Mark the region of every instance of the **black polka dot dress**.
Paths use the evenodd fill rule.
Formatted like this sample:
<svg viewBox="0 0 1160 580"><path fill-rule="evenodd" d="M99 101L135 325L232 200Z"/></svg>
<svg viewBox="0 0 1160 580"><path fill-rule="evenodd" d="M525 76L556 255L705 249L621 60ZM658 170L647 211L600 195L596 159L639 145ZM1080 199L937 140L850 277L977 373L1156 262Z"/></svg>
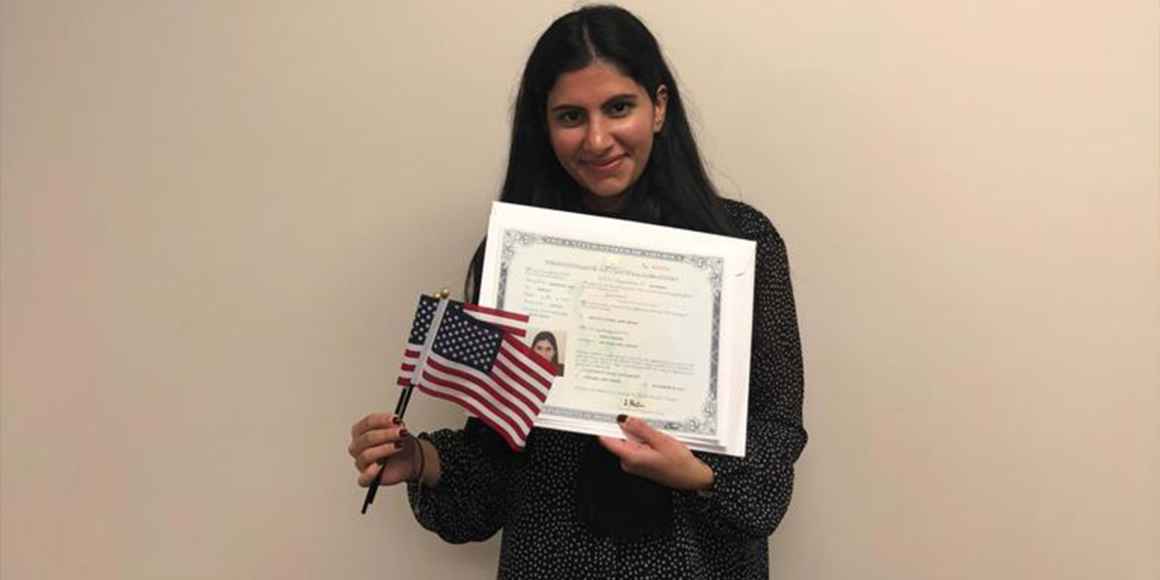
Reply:
<svg viewBox="0 0 1160 580"><path fill-rule="evenodd" d="M800 343L785 245L765 215L741 202L725 201L727 213L742 236L757 241L753 336L746 456L742 458L697 452L697 456L714 470L715 482L711 492L673 492L673 533L626 541L594 535L577 517L576 490L581 458L591 436L534 428L523 453L512 453L482 425L472 418L464 428L423 434L439 449L442 471L441 481L434 489L408 484L409 501L419 523L452 544L485 540L502 531L498 577L512 580L589 578L728 579L768 578L768 538L786 513L791 497L794 464L807 441L802 422L803 375Z"/></svg>

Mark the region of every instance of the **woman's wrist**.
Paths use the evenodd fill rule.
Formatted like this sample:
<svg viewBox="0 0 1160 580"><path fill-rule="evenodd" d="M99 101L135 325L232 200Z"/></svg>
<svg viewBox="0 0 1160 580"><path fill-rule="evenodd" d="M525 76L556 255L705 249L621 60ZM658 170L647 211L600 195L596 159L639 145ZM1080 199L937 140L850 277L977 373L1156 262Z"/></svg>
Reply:
<svg viewBox="0 0 1160 580"><path fill-rule="evenodd" d="M413 439L416 447L412 463L412 472L407 481L427 487L433 487L438 484L441 474L440 460L438 451L431 443L417 437Z"/></svg>
<svg viewBox="0 0 1160 580"><path fill-rule="evenodd" d="M410 483L417 483L421 482L425 467L425 456L421 440L415 437L409 439L408 443L413 446L410 463L411 467L409 474L405 480Z"/></svg>

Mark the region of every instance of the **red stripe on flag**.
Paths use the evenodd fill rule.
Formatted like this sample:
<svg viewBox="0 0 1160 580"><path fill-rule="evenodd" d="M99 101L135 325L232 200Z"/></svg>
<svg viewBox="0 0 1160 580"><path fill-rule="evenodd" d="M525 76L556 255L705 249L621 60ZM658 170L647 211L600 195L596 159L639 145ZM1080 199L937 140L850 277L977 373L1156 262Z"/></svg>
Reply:
<svg viewBox="0 0 1160 580"><path fill-rule="evenodd" d="M513 381L520 385L525 391L530 392L538 399L542 402L546 401L546 395L540 390L527 383L523 378L513 371L511 367L508 363L511 361L510 357L497 357L496 366ZM536 404L536 409L540 406Z"/></svg>
<svg viewBox="0 0 1160 580"><path fill-rule="evenodd" d="M533 362L540 366L547 375L554 376L558 372L555 366L551 362L540 355L522 342L506 335L504 339L506 343L514 348ZM529 369L529 374L532 374Z"/></svg>
<svg viewBox="0 0 1160 580"><path fill-rule="evenodd" d="M400 376L397 377L396 384L401 387L405 387L409 386L421 351L421 346L409 342L404 351L403 360L400 366Z"/></svg>
<svg viewBox="0 0 1160 580"><path fill-rule="evenodd" d="M518 426L514 425L510 416L500 412L489 402L484 399L476 392L460 384L444 380L425 373L422 380L419 384L419 388L429 393L433 385L452 391L459 393L469 398L477 406L483 409L486 409L499 418L513 431L520 432ZM484 413L476 413L480 415L484 415Z"/></svg>
<svg viewBox="0 0 1160 580"><path fill-rule="evenodd" d="M424 373L420 386L427 383L456 391L474 400L476 404L491 411L497 417L510 427L515 433L527 433L530 429L530 425L526 427L519 425L511 413L506 413L499 410L489 401L478 392L462 384L446 380L436 377L432 374ZM510 408L505 406L505 410Z"/></svg>
<svg viewBox="0 0 1160 580"><path fill-rule="evenodd" d="M471 401L455 397L420 385L419 389L426 393L430 396L442 399L467 408L473 412L480 420L491 427L493 431L503 439L515 451L521 451L524 447L516 443L511 436L506 430L499 426L485 414L476 409Z"/></svg>
<svg viewBox="0 0 1160 580"><path fill-rule="evenodd" d="M470 374L445 365L431 357L429 361L429 366L438 371L458 378L468 382L485 391L498 401L504 403L504 408L519 416L523 421L526 427L530 428L534 422L522 409L513 405L506 404L507 397L495 391L495 387L500 387L500 381L493 381L489 384ZM533 410L539 407L524 400L525 404ZM428 374L424 373L424 379L428 378ZM499 413L497 409L497 414L508 415L505 413Z"/></svg>
<svg viewBox="0 0 1160 580"><path fill-rule="evenodd" d="M546 397L551 386L554 376L546 376L540 373L538 368L533 369L529 367L519 359L518 355L509 351L501 351L503 360L509 373L517 374L517 378L521 378L520 383L529 389L539 393L538 397Z"/></svg>
<svg viewBox="0 0 1160 580"><path fill-rule="evenodd" d="M474 311L489 315L511 319L526 323L530 319L529 315L514 313L487 307L484 307L477 304L465 304L464 309L470 312Z"/></svg>
<svg viewBox="0 0 1160 580"><path fill-rule="evenodd" d="M495 365L491 374L496 384L525 405L533 412L533 417L529 420L529 424L534 423L534 416L539 414L542 402L544 401L534 389L528 389L518 377L513 376L504 366L504 361L503 357L497 357ZM514 384L510 384L500 376L496 376L495 371L497 368L503 370L507 376L511 377ZM529 399L525 393L530 391L540 402L534 402Z"/></svg>
<svg viewBox="0 0 1160 580"><path fill-rule="evenodd" d="M506 334L514 335L520 337L526 336L526 330L522 328L518 328L499 324L492 322L487 322L487 323L497 327L501 330Z"/></svg>
<svg viewBox="0 0 1160 580"><path fill-rule="evenodd" d="M546 373L546 371L540 371L540 369L532 369L517 356L507 355L503 359L510 364L509 366L521 371L526 375L529 380L535 381L536 385L529 385L532 387L540 386L540 390L545 391L550 387L552 379L551 375L545 376L540 373Z"/></svg>

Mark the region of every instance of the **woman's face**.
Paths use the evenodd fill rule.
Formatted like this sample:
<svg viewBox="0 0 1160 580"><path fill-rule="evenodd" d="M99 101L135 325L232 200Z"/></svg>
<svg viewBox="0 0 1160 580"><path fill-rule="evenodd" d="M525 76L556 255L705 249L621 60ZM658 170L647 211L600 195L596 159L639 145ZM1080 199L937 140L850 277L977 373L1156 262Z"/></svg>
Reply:
<svg viewBox="0 0 1160 580"><path fill-rule="evenodd" d="M556 352L555 349L548 340L539 340L533 346L533 350L538 354L550 361L555 361Z"/></svg>
<svg viewBox="0 0 1160 580"><path fill-rule="evenodd" d="M642 174L650 156L654 135L663 125L668 90L663 86L659 87L655 106L642 86L613 66L598 60L582 69L560 75L548 96L547 124L551 143L558 160L571 177L585 189L585 204L594 209L609 211L619 209L623 202L623 194Z"/></svg>

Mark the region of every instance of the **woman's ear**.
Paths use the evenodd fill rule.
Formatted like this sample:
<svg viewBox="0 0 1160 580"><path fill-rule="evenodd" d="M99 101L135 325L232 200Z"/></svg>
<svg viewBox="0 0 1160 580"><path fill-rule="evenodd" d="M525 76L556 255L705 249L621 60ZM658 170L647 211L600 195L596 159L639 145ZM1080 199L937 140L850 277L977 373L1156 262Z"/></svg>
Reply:
<svg viewBox="0 0 1160 580"><path fill-rule="evenodd" d="M664 83L657 87L654 103L654 118L653 129L654 133L659 133L663 127L667 108L668 90Z"/></svg>

